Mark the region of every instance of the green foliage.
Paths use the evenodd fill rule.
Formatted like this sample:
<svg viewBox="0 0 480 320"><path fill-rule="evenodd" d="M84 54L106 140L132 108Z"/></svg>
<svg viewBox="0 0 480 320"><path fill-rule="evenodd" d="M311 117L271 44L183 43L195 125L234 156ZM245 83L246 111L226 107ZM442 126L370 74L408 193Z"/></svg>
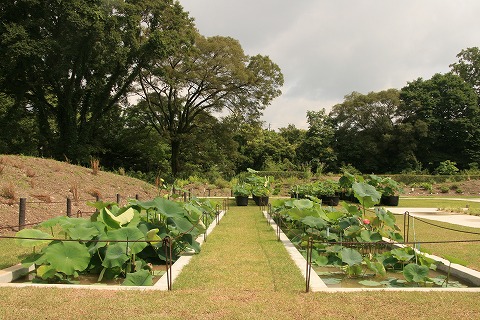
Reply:
<svg viewBox="0 0 480 320"><path fill-rule="evenodd" d="M90 220L79 218L59 217L43 222L40 227L59 227L64 238L52 240L50 235L35 229L25 229L18 232L17 237L41 238L39 240L17 239L22 245L35 246L48 243L39 253L28 256L23 262L26 266L35 265L37 278L50 282L69 282L81 273L96 273L100 282L104 277L115 278L125 278L124 285L151 285L152 277L148 263L157 263L165 260L163 239L168 238L172 239L172 251L175 259L186 250L200 251L199 245L195 240L205 229L214 218L216 213L213 203L207 200L194 199L186 203L175 202L164 198L157 198L151 201L132 200L124 207L119 207L115 204L99 202L90 204L99 210Z"/></svg>
<svg viewBox="0 0 480 320"><path fill-rule="evenodd" d="M442 281L436 278L432 279L428 277L428 270L436 268L435 261L409 247L395 248L383 242L384 237L399 242L403 241L394 214L383 208L377 207L373 208L374 216L365 216L365 209L360 209L356 206L343 203L343 209L323 209L320 203L306 199L291 199L287 200L278 200L273 203L272 211L274 219L281 220L284 231L294 244L304 250L309 238L313 239L312 262L322 266L330 265L339 267L349 277L359 277L363 280L368 271L385 278L388 270L402 270L407 283L418 285L433 284L437 286L443 286ZM380 199L380 194L373 186L364 182L353 182L353 189L358 199ZM373 286L398 286L403 281L393 282L387 279L385 283L366 283Z"/></svg>
<svg viewBox="0 0 480 320"><path fill-rule="evenodd" d="M437 174L444 175L454 175L458 173L459 171L460 170L456 167L456 163L452 161L448 160L440 162L440 164L435 170Z"/></svg>

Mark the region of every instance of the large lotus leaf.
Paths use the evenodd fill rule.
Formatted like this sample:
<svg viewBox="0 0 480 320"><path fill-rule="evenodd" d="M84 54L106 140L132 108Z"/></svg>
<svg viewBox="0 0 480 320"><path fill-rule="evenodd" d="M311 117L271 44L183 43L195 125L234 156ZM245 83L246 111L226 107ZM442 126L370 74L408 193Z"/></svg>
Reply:
<svg viewBox="0 0 480 320"><path fill-rule="evenodd" d="M349 248L343 248L340 253L341 258L343 262L348 264L350 266L356 265L362 263L363 259L360 253L356 250Z"/></svg>
<svg viewBox="0 0 480 320"><path fill-rule="evenodd" d="M117 243L124 248L124 252L126 252L127 244L128 239L128 245L131 254L136 254L142 251L147 245L147 243L143 241L137 242L133 241L145 240L145 236L143 232L142 232L137 228L130 227L126 227L120 229L108 231L107 234L107 239L117 241L123 241Z"/></svg>
<svg viewBox="0 0 480 320"><path fill-rule="evenodd" d="M50 228L56 226L57 224L61 225L61 223L68 219L70 219L66 216L59 216L42 222L37 226L41 227Z"/></svg>
<svg viewBox="0 0 480 320"><path fill-rule="evenodd" d="M309 216L307 216L301 220L302 223L308 226L314 228L318 228L316 229L320 230L324 229L328 225L326 221L320 218Z"/></svg>
<svg viewBox="0 0 480 320"><path fill-rule="evenodd" d="M77 271L83 271L88 267L91 257L87 247L77 242L70 242L59 242L49 245L45 250L44 258L49 264L59 272L62 272L67 275L73 275Z"/></svg>
<svg viewBox="0 0 480 320"><path fill-rule="evenodd" d="M326 215L330 221L336 221L345 215L343 212L339 211L329 211L331 212L326 212Z"/></svg>
<svg viewBox="0 0 480 320"><path fill-rule="evenodd" d="M175 226L179 232L180 231L181 233L186 232L193 231L193 228L192 230L193 225L187 218L183 217L178 217L174 219L172 218L168 218L167 221L168 225Z"/></svg>
<svg viewBox="0 0 480 320"><path fill-rule="evenodd" d="M300 220L310 215L311 214L307 211L309 210L301 210L297 208L292 208L285 211L285 212L291 219L295 221Z"/></svg>
<svg viewBox="0 0 480 320"><path fill-rule="evenodd" d="M34 229L23 229L16 233L16 237L29 238L34 238L32 239L16 239L16 243L17 243L25 247L32 247L40 245L49 243L51 240L41 240L43 239L47 239L51 238L51 235L40 230Z"/></svg>
<svg viewBox="0 0 480 320"><path fill-rule="evenodd" d="M106 252L105 257L101 265L107 268L120 267L126 262L130 258L126 255L126 251L125 246L121 245L121 243L115 243L108 246Z"/></svg>
<svg viewBox="0 0 480 320"><path fill-rule="evenodd" d="M84 224L74 227L68 229L67 232L71 239L78 240L82 240L86 242L101 234L101 233L98 229L93 223L89 222Z"/></svg>
<svg viewBox="0 0 480 320"><path fill-rule="evenodd" d="M412 263L404 267L403 273L405 278L408 282L414 282L418 283L427 281L428 279L429 268L425 266L422 266Z"/></svg>
<svg viewBox="0 0 480 320"><path fill-rule="evenodd" d="M368 208L372 207L380 202L381 194L372 186L366 183L364 183L354 182L352 186L355 196L360 202L363 206Z"/></svg>
<svg viewBox="0 0 480 320"><path fill-rule="evenodd" d="M394 249L390 251L393 257L400 261L407 261L411 260L414 256L414 254L411 254L405 251L407 250L400 248L398 249Z"/></svg>
<svg viewBox="0 0 480 320"><path fill-rule="evenodd" d="M377 242L382 240L382 236L377 232L373 232L369 230L362 230L360 233L360 238L365 242Z"/></svg>
<svg viewBox="0 0 480 320"><path fill-rule="evenodd" d="M151 286L153 283L152 277L151 273L147 270L139 270L139 271L132 273L127 273L126 277L123 283L122 282L122 286Z"/></svg>
<svg viewBox="0 0 480 320"><path fill-rule="evenodd" d="M314 203L310 200L306 199L301 199L297 200L294 200L292 204L293 204L293 206L301 210L306 209L314 208L313 207Z"/></svg>
<svg viewBox="0 0 480 320"><path fill-rule="evenodd" d="M185 211L186 209L189 214L191 219L194 220L199 220L202 215L203 211L202 212L201 207L196 206L191 203L187 203L184 205Z"/></svg>

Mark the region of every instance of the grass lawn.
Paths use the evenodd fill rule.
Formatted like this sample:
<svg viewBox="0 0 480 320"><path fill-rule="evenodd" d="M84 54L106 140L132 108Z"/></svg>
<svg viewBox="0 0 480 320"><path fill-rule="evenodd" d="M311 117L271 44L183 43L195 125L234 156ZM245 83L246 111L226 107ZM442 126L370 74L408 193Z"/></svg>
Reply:
<svg viewBox="0 0 480 320"><path fill-rule="evenodd" d="M143 319L388 319L392 318L413 319L440 319L451 318L480 319L479 293L450 292L368 292L346 293L305 293L303 278L284 248L276 239L274 230L268 226L259 209L250 203L249 207L232 207L204 243L201 253L193 258L173 284L173 292L111 291L43 288L0 288L0 319L123 319L128 318ZM2 239L0 251L9 251Z"/></svg>

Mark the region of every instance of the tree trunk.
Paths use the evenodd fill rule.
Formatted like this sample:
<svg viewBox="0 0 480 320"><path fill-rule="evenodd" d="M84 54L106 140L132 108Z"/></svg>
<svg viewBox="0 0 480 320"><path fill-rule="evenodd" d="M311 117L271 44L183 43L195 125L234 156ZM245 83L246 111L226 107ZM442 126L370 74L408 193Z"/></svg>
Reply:
<svg viewBox="0 0 480 320"><path fill-rule="evenodd" d="M176 178L180 168L179 162L180 150L181 143L180 139L174 137L171 141L171 169L173 177L174 178Z"/></svg>

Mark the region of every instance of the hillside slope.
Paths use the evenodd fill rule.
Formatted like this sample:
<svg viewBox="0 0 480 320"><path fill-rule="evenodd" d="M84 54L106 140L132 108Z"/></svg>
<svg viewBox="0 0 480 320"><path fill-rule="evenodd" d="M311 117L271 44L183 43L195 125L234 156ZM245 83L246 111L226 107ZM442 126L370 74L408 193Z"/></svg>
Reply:
<svg viewBox="0 0 480 320"><path fill-rule="evenodd" d="M91 214L93 208L86 205L87 201L94 201L97 194L103 201L116 201L116 195L120 194L121 203L125 203L130 198L137 196L143 200L153 199L157 194L157 189L152 185L137 179L100 171L95 175L92 169L73 165L55 160L22 156L6 155L0 155L0 232L8 231L7 226L18 225L19 203L20 198L27 198L26 224L42 221L51 217L66 214L66 197L72 198L72 213L75 217L78 214L86 215Z"/></svg>

